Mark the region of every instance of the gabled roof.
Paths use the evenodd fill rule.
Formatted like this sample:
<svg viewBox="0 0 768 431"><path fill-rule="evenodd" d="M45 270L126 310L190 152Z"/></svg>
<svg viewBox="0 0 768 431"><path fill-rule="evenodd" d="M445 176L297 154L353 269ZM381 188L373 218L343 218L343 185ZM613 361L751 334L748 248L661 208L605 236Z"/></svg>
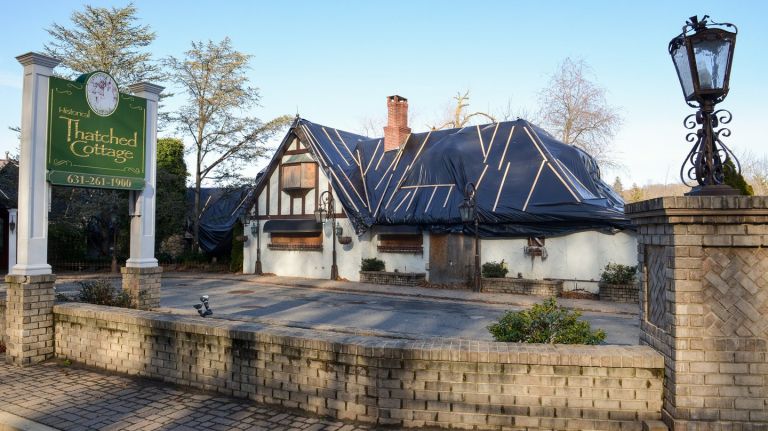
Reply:
<svg viewBox="0 0 768 431"><path fill-rule="evenodd" d="M602 181L596 164L592 158L580 149L560 142L543 130L523 120L412 134L398 150L384 151L383 139L374 139L327 127L297 117L289 133L297 135L311 150L334 187L335 193L358 232L363 232L375 225L416 224L433 231L463 231L458 209L464 198L466 183L475 183L482 236L519 236L554 235L589 229L630 227L623 211L623 200Z"/></svg>

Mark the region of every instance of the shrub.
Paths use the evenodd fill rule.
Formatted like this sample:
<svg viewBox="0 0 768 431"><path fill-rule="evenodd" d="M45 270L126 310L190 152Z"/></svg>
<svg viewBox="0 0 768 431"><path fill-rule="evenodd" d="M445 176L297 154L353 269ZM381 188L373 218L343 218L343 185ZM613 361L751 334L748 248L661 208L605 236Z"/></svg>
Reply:
<svg viewBox="0 0 768 431"><path fill-rule="evenodd" d="M109 280L104 279L93 281L84 281L78 282L80 289L78 300L82 302L100 305L112 306L126 308L135 308L132 299L128 293L122 290L118 292L114 289Z"/></svg>
<svg viewBox="0 0 768 431"><path fill-rule="evenodd" d="M190 251L185 253L178 257L178 261L182 263L188 264L193 263L205 263L209 261L208 257L203 253Z"/></svg>
<svg viewBox="0 0 768 431"><path fill-rule="evenodd" d="M482 276L486 278L504 278L508 272L508 269L506 265L503 260L501 262L497 262L493 261L484 263L482 266Z"/></svg>
<svg viewBox="0 0 768 431"><path fill-rule="evenodd" d="M156 253L155 257L161 265L162 264L168 264L173 263L173 256L168 253L163 252L160 252Z"/></svg>
<svg viewBox="0 0 768 431"><path fill-rule="evenodd" d="M606 334L602 329L592 330L589 322L578 320L581 315L579 311L570 311L559 305L553 297L541 303L533 305L531 309L517 312L511 311L502 316L498 323L489 325L488 329L496 341L507 342L541 343L558 344L598 344L604 341Z"/></svg>
<svg viewBox="0 0 768 431"><path fill-rule="evenodd" d="M630 284L634 283L637 269L637 266L633 266L618 264L608 263L601 274L600 281L607 284Z"/></svg>
<svg viewBox="0 0 768 431"><path fill-rule="evenodd" d="M384 271L385 265L383 261L379 259L375 258L370 258L366 259L361 259L361 271Z"/></svg>

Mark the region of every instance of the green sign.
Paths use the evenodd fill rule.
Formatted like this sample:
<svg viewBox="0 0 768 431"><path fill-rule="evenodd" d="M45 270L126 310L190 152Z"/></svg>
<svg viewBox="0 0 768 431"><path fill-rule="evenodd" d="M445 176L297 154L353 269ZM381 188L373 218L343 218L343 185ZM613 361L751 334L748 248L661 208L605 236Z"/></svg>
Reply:
<svg viewBox="0 0 768 431"><path fill-rule="evenodd" d="M94 72L73 81L50 77L49 96L47 155L48 181L53 184L83 187L140 190L144 188L145 174L146 99L120 93L112 77L103 72Z"/></svg>

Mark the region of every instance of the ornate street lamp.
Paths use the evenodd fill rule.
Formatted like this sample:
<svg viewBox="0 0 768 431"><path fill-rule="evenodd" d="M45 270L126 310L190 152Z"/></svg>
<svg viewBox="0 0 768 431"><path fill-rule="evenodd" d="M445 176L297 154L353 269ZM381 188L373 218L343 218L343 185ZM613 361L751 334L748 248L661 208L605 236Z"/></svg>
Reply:
<svg viewBox="0 0 768 431"><path fill-rule="evenodd" d="M330 280L339 280L337 263L336 242L337 234L341 236L342 230L339 224L337 224L335 210L335 203L333 197L329 191L324 191L320 196L318 206L314 213L316 222L326 224L324 223L331 219L332 241L332 263Z"/></svg>
<svg viewBox="0 0 768 431"><path fill-rule="evenodd" d="M686 137L687 142L695 142L681 167L680 174L683 183L694 188L686 195L725 195L738 194L738 191L724 183L726 169L741 171L739 162L731 150L719 138L729 136L731 132L728 128L717 129L721 124L728 124L733 116L725 109L715 110L715 105L725 99L729 89L729 82L737 31L733 24L708 22L706 14L700 22L696 16L690 18L683 27L682 33L670 41L668 48L677 72L686 102L689 106L700 109L697 113L689 115L684 121L684 126L691 131L700 125L699 131L689 133ZM732 28L733 32L727 31L722 28ZM694 181L699 185L695 186L688 181Z"/></svg>
<svg viewBox="0 0 768 431"><path fill-rule="evenodd" d="M481 281L480 264L479 237L478 229L479 223L479 215L477 210L476 191L475 185L470 182L465 186L463 202L459 206L459 211L462 222L466 224L474 222L474 234L475 238L474 245L474 250L473 287L473 291L480 292L482 289Z"/></svg>

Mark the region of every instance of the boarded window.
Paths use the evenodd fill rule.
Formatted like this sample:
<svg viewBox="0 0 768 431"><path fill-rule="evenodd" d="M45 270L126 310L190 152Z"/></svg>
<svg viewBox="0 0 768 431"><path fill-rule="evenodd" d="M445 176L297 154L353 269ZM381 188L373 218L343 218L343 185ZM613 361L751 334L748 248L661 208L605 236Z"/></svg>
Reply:
<svg viewBox="0 0 768 431"><path fill-rule="evenodd" d="M378 251L383 252L417 253L423 253L423 236L420 234L380 234L379 237Z"/></svg>
<svg viewBox="0 0 768 431"><path fill-rule="evenodd" d="M271 234L271 243L268 245L270 249L277 250L322 250L322 239L321 232L292 232L278 233L276 232Z"/></svg>
<svg viewBox="0 0 768 431"><path fill-rule="evenodd" d="M284 190L299 189L311 189L315 187L316 183L316 173L317 167L316 163L298 163L294 164L286 164L282 166L282 186Z"/></svg>

